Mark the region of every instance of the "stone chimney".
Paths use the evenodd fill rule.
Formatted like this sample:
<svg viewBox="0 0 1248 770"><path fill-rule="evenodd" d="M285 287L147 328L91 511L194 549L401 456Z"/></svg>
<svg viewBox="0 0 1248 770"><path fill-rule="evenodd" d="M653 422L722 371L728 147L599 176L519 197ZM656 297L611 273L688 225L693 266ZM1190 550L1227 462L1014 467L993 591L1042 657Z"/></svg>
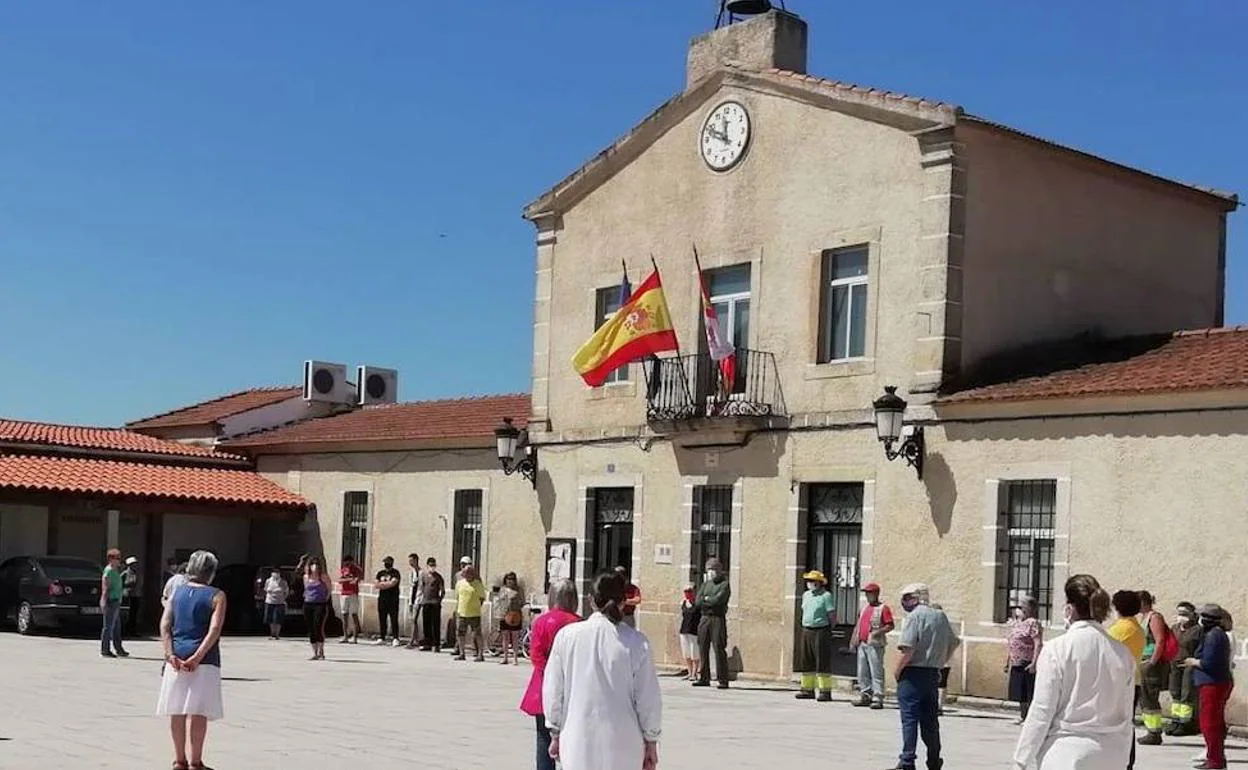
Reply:
<svg viewBox="0 0 1248 770"><path fill-rule="evenodd" d="M687 90L723 66L730 65L749 70L760 71L777 68L805 74L807 66L807 24L794 14L774 9L766 13L741 22L730 24L693 39L687 57Z"/></svg>

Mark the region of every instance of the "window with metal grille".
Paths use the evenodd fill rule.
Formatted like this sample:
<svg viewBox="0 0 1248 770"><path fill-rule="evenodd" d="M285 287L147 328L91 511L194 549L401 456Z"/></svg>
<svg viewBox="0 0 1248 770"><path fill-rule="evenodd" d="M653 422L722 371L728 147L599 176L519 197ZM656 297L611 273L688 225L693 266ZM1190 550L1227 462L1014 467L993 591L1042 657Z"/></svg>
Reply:
<svg viewBox="0 0 1248 770"><path fill-rule="evenodd" d="M454 499L452 569L458 572L461 559L467 555L480 570L479 558L481 545L482 525L483 491L479 489L455 490Z"/></svg>
<svg viewBox="0 0 1248 770"><path fill-rule="evenodd" d="M690 577L691 582L698 583L702 578L707 560L718 557L726 574L730 570L733 486L723 485L719 486L700 486L693 489Z"/></svg>
<svg viewBox="0 0 1248 770"><path fill-rule="evenodd" d="M587 502L587 529L590 541L591 569L587 579L622 565L631 575L632 564L634 521L634 488L594 488L589 491Z"/></svg>
<svg viewBox="0 0 1248 770"><path fill-rule="evenodd" d="M624 287L620 285L599 289L596 293L596 302L595 331L614 316L627 298L623 293ZM626 364L616 369L608 375L603 384L629 382L629 366Z"/></svg>
<svg viewBox="0 0 1248 770"><path fill-rule="evenodd" d="M1053 567L1056 518L1056 480L1028 480L1003 482L1000 495L1001 506L998 521L998 565L996 609L996 622L1007 621L1010 607L1017 606L1026 594L1036 599L1039 619L1046 621L1051 617L1054 573Z"/></svg>
<svg viewBox="0 0 1248 770"><path fill-rule="evenodd" d="M343 513L342 554L352 556L363 569L367 552L367 544L369 520L369 493L365 491L349 491L344 493Z"/></svg>

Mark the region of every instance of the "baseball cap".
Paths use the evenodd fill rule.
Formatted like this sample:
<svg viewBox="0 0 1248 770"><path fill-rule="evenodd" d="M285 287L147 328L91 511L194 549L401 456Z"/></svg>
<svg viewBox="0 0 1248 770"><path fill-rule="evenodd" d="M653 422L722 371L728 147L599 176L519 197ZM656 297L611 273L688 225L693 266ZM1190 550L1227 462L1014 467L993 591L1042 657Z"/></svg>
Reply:
<svg viewBox="0 0 1248 770"><path fill-rule="evenodd" d="M138 559L132 555L125 560L125 564L129 567L138 563Z"/></svg>
<svg viewBox="0 0 1248 770"><path fill-rule="evenodd" d="M879 584L875 582L869 582L863 586L862 591L865 592L872 592L879 593L881 592L881 588Z"/></svg>
<svg viewBox="0 0 1248 770"><path fill-rule="evenodd" d="M472 564L472 558L468 556L462 556L459 563L462 565L468 565Z"/></svg>
<svg viewBox="0 0 1248 770"><path fill-rule="evenodd" d="M912 596L926 597L929 593L929 589L927 585L922 583L911 583L902 588L901 597Z"/></svg>
<svg viewBox="0 0 1248 770"><path fill-rule="evenodd" d="M1209 618L1215 620L1222 620L1225 616L1225 610L1217 604L1210 603L1200 605L1198 612L1200 616Z"/></svg>

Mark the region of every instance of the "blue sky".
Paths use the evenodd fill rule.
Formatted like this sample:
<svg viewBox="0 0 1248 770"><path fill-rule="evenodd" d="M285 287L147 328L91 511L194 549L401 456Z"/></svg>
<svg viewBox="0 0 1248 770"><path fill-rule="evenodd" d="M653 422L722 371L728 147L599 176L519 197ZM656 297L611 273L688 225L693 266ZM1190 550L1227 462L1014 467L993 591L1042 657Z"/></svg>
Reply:
<svg viewBox="0 0 1248 770"><path fill-rule="evenodd" d="M128 0L122 4L62 0L0 4L0 416L111 425L247 386L296 383L305 357L397 367L405 400L528 389L534 238L520 208L681 88L687 39L713 25L713 0L456 0L452 2L285 0ZM824 76L954 102L979 115L1178 179L1248 194L1248 155L1245 150L1248 3L1232 0L1179 4L1166 0L1028 3L966 1L953 6L789 0L811 25L811 71ZM1248 211L1231 216L1227 323L1248 321Z"/></svg>

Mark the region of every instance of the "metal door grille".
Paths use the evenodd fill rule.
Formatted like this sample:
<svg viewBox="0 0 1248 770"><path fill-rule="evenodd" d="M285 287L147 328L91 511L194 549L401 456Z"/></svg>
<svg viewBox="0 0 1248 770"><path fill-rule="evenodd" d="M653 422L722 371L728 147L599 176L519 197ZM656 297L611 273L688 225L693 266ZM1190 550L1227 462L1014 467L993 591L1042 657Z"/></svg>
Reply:
<svg viewBox="0 0 1248 770"><path fill-rule="evenodd" d="M695 584L699 582L707 561L712 558L719 559L726 573L730 569L733 491L731 485L698 486L693 489L690 579Z"/></svg>
<svg viewBox="0 0 1248 770"><path fill-rule="evenodd" d="M835 600L837 623L833 628L834 650L832 673L853 678L856 674L856 657L848 650L859 607L860 560L863 508L863 484L845 484L814 484L806 486L807 526L807 569L816 569L824 573Z"/></svg>

